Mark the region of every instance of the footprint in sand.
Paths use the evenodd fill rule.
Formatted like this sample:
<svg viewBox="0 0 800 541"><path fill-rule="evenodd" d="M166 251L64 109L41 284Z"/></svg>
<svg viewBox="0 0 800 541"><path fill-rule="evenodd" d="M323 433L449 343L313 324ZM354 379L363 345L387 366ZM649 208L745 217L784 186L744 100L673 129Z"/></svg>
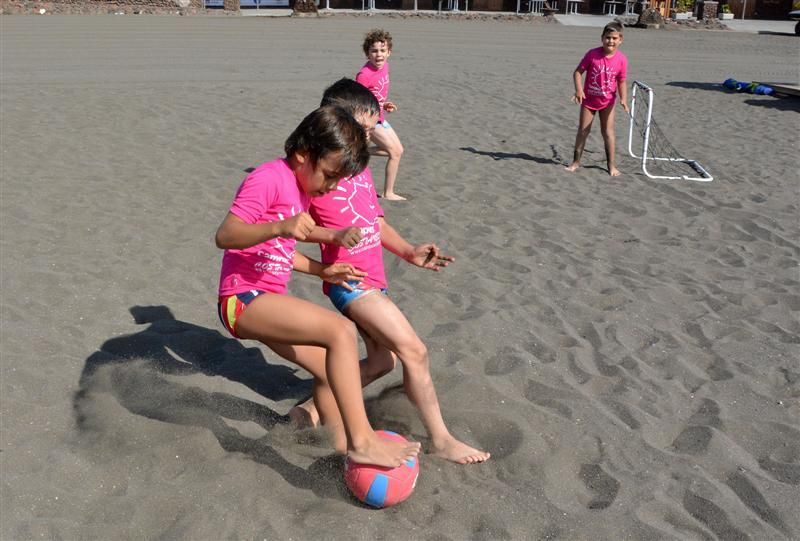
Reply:
<svg viewBox="0 0 800 541"><path fill-rule="evenodd" d="M732 525L726 512L714 503L688 490L684 493L683 504L684 509L693 517L707 526L719 539L728 540L750 540L751 538L746 534Z"/></svg>
<svg viewBox="0 0 800 541"><path fill-rule="evenodd" d="M604 471L600 465L596 464L582 464L579 473L581 479L589 490L593 492L595 496L586 506L590 509L606 509L613 503L619 491L620 483L613 477Z"/></svg>
<svg viewBox="0 0 800 541"><path fill-rule="evenodd" d="M722 423L719 417L720 409L717 403L709 399L705 399L698 410L687 422L688 426L679 434L673 442L672 446L677 452L692 455L698 455L704 453L707 449L713 434L711 427L717 428L721 428Z"/></svg>
<svg viewBox="0 0 800 541"><path fill-rule="evenodd" d="M737 471L728 477L726 483L733 491L742 503L769 525L789 536L792 534L775 509L770 506L760 491L747 477L744 473Z"/></svg>

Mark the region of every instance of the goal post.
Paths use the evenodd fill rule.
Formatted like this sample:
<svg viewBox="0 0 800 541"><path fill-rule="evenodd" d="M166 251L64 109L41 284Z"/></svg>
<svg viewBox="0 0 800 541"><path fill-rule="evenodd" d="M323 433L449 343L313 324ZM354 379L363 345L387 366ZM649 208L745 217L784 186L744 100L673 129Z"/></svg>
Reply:
<svg viewBox="0 0 800 541"><path fill-rule="evenodd" d="M629 154L634 158L641 160L642 170L647 177L655 179L664 179L687 180L705 182L713 181L713 177L695 160L685 158L676 150L659 127L653 115L654 93L650 87L639 81L634 81L632 85L628 147Z"/></svg>

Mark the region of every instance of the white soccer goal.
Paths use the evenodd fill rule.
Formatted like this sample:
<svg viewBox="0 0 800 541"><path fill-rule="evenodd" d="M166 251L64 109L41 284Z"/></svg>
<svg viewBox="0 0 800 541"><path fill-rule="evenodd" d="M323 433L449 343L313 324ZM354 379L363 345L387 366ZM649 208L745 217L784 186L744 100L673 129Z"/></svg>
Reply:
<svg viewBox="0 0 800 541"><path fill-rule="evenodd" d="M642 170L649 178L660 179L679 179L706 182L714 179L697 161L685 158L675 149L658 125L653 115L653 90L642 82L634 81L632 87L628 149L631 156L642 161Z"/></svg>

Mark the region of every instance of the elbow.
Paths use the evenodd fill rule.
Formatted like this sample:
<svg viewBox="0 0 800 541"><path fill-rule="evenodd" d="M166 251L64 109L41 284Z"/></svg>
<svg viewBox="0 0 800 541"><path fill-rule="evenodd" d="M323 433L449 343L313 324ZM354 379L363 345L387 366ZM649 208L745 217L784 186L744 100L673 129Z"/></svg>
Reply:
<svg viewBox="0 0 800 541"><path fill-rule="evenodd" d="M229 244L228 240L222 231L218 230L216 233L214 238L216 247L220 249L225 249L229 248Z"/></svg>

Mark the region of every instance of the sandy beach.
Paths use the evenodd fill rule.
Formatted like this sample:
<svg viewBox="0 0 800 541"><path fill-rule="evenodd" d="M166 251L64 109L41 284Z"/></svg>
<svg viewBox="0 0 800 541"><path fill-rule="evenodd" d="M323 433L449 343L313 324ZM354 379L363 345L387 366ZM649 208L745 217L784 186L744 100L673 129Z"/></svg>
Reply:
<svg viewBox="0 0 800 541"><path fill-rule="evenodd" d="M396 540L779 540L800 538L800 135L800 100L727 92L718 85L726 79L793 82L800 80L797 36L713 31L626 30L622 49L630 60L629 80L643 80L655 90L657 123L675 147L713 173L713 183L650 180L627 154L627 122L617 118L619 178L608 177L598 125L589 138L582 170L568 174L579 110L570 102L572 70L586 50L600 45L600 29L525 22L342 17L308 18L121 16L0 17L0 107L2 138L0 199L1 315L0 539L127 540L141 539ZM294 432L285 422L289 408L310 394L310 376L254 342L238 342L226 334L215 313L220 257L212 237L247 169L280 156L286 135L315 107L325 86L362 66L361 36L372 27L384 27L394 35L391 96L399 110L388 117L406 147L396 188L409 202L383 204L389 221L411 242L438 241L457 262L437 275L386 257L392 295L428 346L443 413L454 434L493 453L489 463L467 468L422 455L419 483L409 501L388 510L367 509L347 494L341 466L319 431ZM371 422L427 443L424 428L398 385L400 369L364 390ZM296 276L292 292L327 307L316 277ZM371 162L380 187L385 159Z"/></svg>

